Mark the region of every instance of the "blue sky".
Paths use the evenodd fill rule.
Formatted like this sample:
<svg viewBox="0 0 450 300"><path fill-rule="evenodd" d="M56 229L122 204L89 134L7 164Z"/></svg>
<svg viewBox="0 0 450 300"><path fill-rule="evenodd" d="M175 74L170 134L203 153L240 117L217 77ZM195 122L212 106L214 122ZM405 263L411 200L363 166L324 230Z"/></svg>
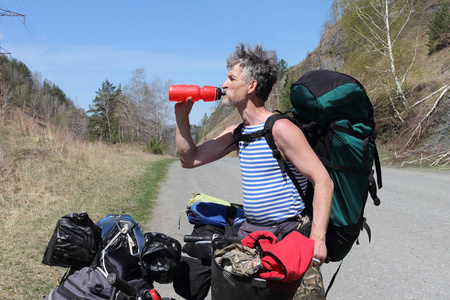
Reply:
<svg viewBox="0 0 450 300"><path fill-rule="evenodd" d="M137 68L144 68L149 82L156 76L164 81L171 80L175 84L188 84L220 86L226 78L226 59L240 42L252 44L263 44L264 48L276 50L279 59L284 59L290 67L298 64L307 54L318 46L321 27L327 17L331 1L309 0L224 0L220 1L196 0L185 1L177 0L130 0L126 1L108 0L0 0L0 8L25 15L25 26L22 17L0 16L0 46L12 56L26 64L32 72L40 72L42 76L58 85L78 106L87 110L103 81L107 79L115 85L126 85ZM212 103L200 101L195 104L191 117L191 124L198 124L206 112L209 116Z"/></svg>

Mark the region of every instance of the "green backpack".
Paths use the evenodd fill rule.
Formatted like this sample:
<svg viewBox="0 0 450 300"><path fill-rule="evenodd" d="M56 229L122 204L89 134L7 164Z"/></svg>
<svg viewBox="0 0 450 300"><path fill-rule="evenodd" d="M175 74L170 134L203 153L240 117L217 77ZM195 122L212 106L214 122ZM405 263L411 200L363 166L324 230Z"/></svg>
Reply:
<svg viewBox="0 0 450 300"><path fill-rule="evenodd" d="M293 107L292 112L293 118L285 114L274 114L266 120L264 129L259 132L248 135L241 135L242 125L235 130L234 137L236 141L242 140L249 141L264 136L280 166L282 171L286 171L305 201L306 210L312 217L312 199L314 188L310 182L305 195L277 149L272 134L272 126L279 118L288 118L301 128L311 146L326 167L334 184L333 203L326 238L329 261L340 261L348 254L360 233L365 227L371 239L370 229L364 217L364 210L369 192L375 205L379 205L380 201L376 194L378 180L378 188L382 187L380 163L375 143L375 125L373 117L373 108L363 86L355 79L350 76L340 73L326 70L314 70L303 75L299 80L292 84L290 98ZM375 161L377 180L375 180L373 166Z"/></svg>

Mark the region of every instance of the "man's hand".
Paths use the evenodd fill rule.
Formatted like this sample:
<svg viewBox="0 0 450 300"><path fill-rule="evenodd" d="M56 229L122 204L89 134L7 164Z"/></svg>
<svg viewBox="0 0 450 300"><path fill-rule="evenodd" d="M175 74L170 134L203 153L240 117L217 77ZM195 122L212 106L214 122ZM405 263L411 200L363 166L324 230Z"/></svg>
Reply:
<svg viewBox="0 0 450 300"><path fill-rule="evenodd" d="M326 247L325 242L324 240L315 240L314 246L314 250L313 259L311 262L311 266L316 266L314 267L320 266L326 261L327 255L327 251Z"/></svg>
<svg viewBox="0 0 450 300"><path fill-rule="evenodd" d="M186 101L177 102L175 105L175 114L177 119L179 118L186 119L189 115L191 111L193 106L192 97L188 97Z"/></svg>

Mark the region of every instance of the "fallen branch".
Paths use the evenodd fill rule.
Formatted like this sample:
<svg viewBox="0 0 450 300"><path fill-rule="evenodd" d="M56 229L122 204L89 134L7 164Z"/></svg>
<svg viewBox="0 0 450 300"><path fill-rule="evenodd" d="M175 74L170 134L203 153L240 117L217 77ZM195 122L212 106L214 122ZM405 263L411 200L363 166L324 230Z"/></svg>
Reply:
<svg viewBox="0 0 450 300"><path fill-rule="evenodd" d="M450 87L447 86L447 87L441 94L434 104L430 111L427 114L421 121L422 122L428 118L434 111L438 105L440 101L446 93L450 88Z"/></svg>
<svg viewBox="0 0 450 300"><path fill-rule="evenodd" d="M434 95L435 94L439 92L440 90L445 89L447 89L443 92L445 93L449 88L449 87L450 86L446 85L444 86L430 94L421 100L418 101L411 106L412 107L414 107L419 104L423 102Z"/></svg>
<svg viewBox="0 0 450 300"><path fill-rule="evenodd" d="M405 162L404 161L401 165L402 168L405 164L413 164L418 162L422 163L421 162L425 160L429 160L430 158L434 156L435 155L431 155L426 157L421 157L420 159L412 160L414 161Z"/></svg>
<svg viewBox="0 0 450 300"><path fill-rule="evenodd" d="M450 88L449 86L446 86L445 90L444 90L435 102L433 106L430 110L419 122L413 131L410 138L407 143L406 143L404 148L408 147L413 141L414 138L417 133L417 138L421 137L420 136L421 131L422 123L429 118L434 111L438 105L440 101L444 96L446 93Z"/></svg>
<svg viewBox="0 0 450 300"><path fill-rule="evenodd" d="M421 158L406 162L403 162L401 165L402 168L405 164L413 164L419 162L421 165L423 161L432 161L430 160L437 156L438 156L438 159L434 160L430 165L431 166L438 166L440 162L450 155L450 150L445 150L444 152L436 153L425 157L421 156ZM443 165L444 166L446 166L450 161L450 160Z"/></svg>
<svg viewBox="0 0 450 300"><path fill-rule="evenodd" d="M448 151L444 154L443 154L436 160L431 164L431 166L435 166L439 165L440 162L445 158L449 156L450 152L450 150ZM444 166L450 162L450 160L444 164Z"/></svg>

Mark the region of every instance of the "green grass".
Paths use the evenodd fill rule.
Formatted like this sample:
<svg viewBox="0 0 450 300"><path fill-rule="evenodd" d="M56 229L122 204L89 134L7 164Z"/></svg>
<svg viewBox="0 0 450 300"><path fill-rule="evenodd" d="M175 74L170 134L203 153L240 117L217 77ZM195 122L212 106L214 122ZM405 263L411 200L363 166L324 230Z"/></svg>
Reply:
<svg viewBox="0 0 450 300"><path fill-rule="evenodd" d="M133 195L134 206L129 208L130 213L137 222L142 224L148 220L154 205L153 200L149 203L148 199L155 199L159 191L159 183L164 180L166 173L168 164L173 162L177 159L171 158L167 158L162 160L159 160L152 164L147 166L141 179L134 182L135 188L135 195Z"/></svg>
<svg viewBox="0 0 450 300"><path fill-rule="evenodd" d="M87 212L95 223L109 213L128 214L144 225L150 219L154 201L158 194L160 182L164 180L167 168L176 159L163 156L144 153L140 147L78 144L62 151L47 150L48 155L23 159L17 163L7 176L4 176L0 182L0 204L4 213L0 218L0 229L3 233L0 245L0 299L42 299L56 286L56 278L53 273L60 279L67 269L47 266L41 263L44 252L59 218L67 213L76 212Z"/></svg>

